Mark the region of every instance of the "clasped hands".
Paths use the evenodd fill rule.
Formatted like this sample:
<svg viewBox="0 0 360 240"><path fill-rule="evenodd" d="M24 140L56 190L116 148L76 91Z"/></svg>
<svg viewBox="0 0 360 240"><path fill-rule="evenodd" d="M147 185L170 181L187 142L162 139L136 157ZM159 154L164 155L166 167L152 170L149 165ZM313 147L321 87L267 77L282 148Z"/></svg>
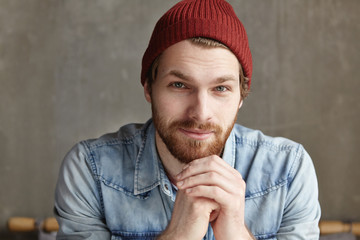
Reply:
<svg viewBox="0 0 360 240"><path fill-rule="evenodd" d="M205 158L195 160L185 166L181 172L175 177L176 185L178 190L171 220L168 226L159 239L173 239L200 240L205 236L210 222L211 224L216 240L224 239L228 240L237 239L254 239L245 226L244 218L245 196L245 183L240 173L233 168L218 156L213 155Z"/></svg>

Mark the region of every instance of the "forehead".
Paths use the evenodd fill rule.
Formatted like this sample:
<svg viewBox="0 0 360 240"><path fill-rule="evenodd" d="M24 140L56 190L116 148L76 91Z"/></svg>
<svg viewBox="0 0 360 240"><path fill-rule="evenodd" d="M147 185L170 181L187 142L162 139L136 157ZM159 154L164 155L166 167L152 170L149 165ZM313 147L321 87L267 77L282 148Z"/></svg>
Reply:
<svg viewBox="0 0 360 240"><path fill-rule="evenodd" d="M238 60L234 54L229 50L223 47L215 47L203 46L193 43L188 40L184 40L173 45L164 51L159 59L158 72L159 75L168 73L167 72L176 70L182 72L187 75L199 75L199 77L215 77L219 75L229 75L233 74L237 79L239 77L240 69L240 65Z"/></svg>

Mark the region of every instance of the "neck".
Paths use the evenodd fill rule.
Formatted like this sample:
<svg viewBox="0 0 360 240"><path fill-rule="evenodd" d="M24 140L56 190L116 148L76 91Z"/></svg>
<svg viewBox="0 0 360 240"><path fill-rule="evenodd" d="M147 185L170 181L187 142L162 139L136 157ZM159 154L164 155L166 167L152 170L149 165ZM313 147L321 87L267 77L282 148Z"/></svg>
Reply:
<svg viewBox="0 0 360 240"><path fill-rule="evenodd" d="M168 177L169 178L171 182L176 183L175 178L176 175L181 172L183 168L186 164L182 163L171 154L162 140L157 131L156 132L155 137L157 150Z"/></svg>

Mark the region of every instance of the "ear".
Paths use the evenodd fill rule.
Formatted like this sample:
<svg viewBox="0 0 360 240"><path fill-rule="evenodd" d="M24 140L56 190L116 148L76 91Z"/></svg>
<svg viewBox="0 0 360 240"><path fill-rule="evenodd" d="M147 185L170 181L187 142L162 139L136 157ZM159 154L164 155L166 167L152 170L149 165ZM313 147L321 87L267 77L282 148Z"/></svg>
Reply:
<svg viewBox="0 0 360 240"><path fill-rule="evenodd" d="M146 78L144 85L143 84L144 90L144 95L147 102L151 103L151 95L149 91L148 81Z"/></svg>

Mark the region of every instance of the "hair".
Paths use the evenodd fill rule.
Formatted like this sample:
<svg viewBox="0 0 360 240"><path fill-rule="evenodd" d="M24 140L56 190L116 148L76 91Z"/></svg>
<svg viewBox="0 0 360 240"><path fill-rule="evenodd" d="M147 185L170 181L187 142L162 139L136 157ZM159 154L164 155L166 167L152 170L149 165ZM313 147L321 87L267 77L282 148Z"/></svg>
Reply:
<svg viewBox="0 0 360 240"><path fill-rule="evenodd" d="M193 44L204 48L215 48L219 47L224 48L230 50L227 46L220 42L216 40L208 38L200 37L193 37L195 38L186 39L189 41ZM157 72L159 64L159 60L161 55L160 53L153 62L149 70L147 76L148 90L151 94L151 86L152 84L155 80L157 76ZM241 64L239 62L240 68L240 74L239 72L240 78L240 90L241 98L244 99L248 96L250 92L249 87L249 78L245 77L244 74Z"/></svg>

